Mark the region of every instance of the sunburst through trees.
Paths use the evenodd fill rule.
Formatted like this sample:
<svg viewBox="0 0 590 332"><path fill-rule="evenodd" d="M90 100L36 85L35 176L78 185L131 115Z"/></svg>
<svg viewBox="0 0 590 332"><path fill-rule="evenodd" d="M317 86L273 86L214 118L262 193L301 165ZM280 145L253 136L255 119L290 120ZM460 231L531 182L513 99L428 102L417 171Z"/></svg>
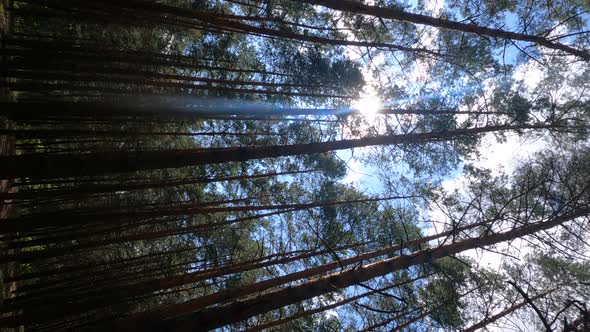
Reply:
<svg viewBox="0 0 590 332"><path fill-rule="evenodd" d="M542 2L505 1L201 0L13 0L0 3L2 79L0 109L0 270L3 281L0 328L30 331L427 331L523 330L584 331L590 329L590 268L588 243L590 207L589 106L590 52L588 4L582 1Z"/></svg>

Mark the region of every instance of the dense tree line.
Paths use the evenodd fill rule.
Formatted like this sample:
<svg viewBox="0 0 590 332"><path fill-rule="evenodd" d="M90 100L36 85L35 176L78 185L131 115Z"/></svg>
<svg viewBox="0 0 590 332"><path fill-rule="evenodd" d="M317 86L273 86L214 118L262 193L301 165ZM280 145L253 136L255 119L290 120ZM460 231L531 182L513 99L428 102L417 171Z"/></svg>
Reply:
<svg viewBox="0 0 590 332"><path fill-rule="evenodd" d="M1 193L0 258L3 287L0 326L35 331L62 330L165 331L220 330L417 331L433 329L473 331L505 322L512 316L545 330L582 331L589 325L590 266L587 257L590 208L588 134L589 101L586 83L590 76L587 4L566 0L559 9L550 4L469 0L455 7L451 0L436 11L423 2L324 0L224 0L206 1L18 0L2 6L8 23L2 30L1 139L14 147L0 154ZM477 159L487 141L503 142L516 138L544 143L530 158L516 161L511 172L483 168ZM347 152L363 154L361 159L381 184L377 192L348 182ZM362 98L369 85L384 102L368 115L352 103ZM542 80L530 89L517 73L527 66L538 66ZM494 269L478 263L473 252L501 255L502 263ZM442 182L461 173L460 189L450 191Z"/></svg>

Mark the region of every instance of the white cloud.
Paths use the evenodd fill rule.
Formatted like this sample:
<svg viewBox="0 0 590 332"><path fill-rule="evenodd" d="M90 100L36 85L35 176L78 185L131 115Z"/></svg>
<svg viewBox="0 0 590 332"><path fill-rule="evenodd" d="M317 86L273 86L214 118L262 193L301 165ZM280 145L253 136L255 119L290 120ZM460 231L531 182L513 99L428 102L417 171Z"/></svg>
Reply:
<svg viewBox="0 0 590 332"><path fill-rule="evenodd" d="M489 134L484 137L478 149L480 156L474 163L475 166L485 168L491 170L493 175L498 175L502 172L512 174L521 161L531 158L534 153L541 150L546 146L546 142L542 140L537 140L531 141L513 134L508 135L506 142L498 143L493 135ZM461 254L472 258L481 265L494 269L498 269L505 256L497 253L479 249L467 251ZM429 235L438 233L443 230L443 226L450 222L442 210L436 208L429 211L429 216L433 222L431 228L427 230ZM442 188L446 191L450 192L464 188L467 183L465 176L461 175L447 180L442 183ZM515 240L510 247L513 248L519 248L520 253L515 255L517 257L527 252L520 249L524 248L521 240ZM508 244L503 244L496 246L498 252L506 251Z"/></svg>
<svg viewBox="0 0 590 332"><path fill-rule="evenodd" d="M431 14L437 16L435 15L440 15L446 1L442 0L428 0L426 1L425 2L425 9Z"/></svg>
<svg viewBox="0 0 590 332"><path fill-rule="evenodd" d="M418 29L420 37L419 41L413 47L421 47L430 49L437 40L439 33L439 29L431 26L423 25L425 26L418 26ZM411 75L416 81L425 82L430 80L430 76L429 71L430 61L418 58ZM440 15L444 6L445 2L444 0L426 0L424 7L428 15L436 17Z"/></svg>
<svg viewBox="0 0 590 332"><path fill-rule="evenodd" d="M543 70L539 66L536 62L529 61L527 63L517 67L512 77L517 81L521 81L524 83L526 90L523 91L525 92L534 90L541 82L544 76Z"/></svg>
<svg viewBox="0 0 590 332"><path fill-rule="evenodd" d="M348 167L348 171L346 176L345 177L342 181L344 183L348 184L350 183L354 183L358 181L365 175L363 170L364 170L363 164L359 161L355 159L352 159L347 163Z"/></svg>
<svg viewBox="0 0 590 332"><path fill-rule="evenodd" d="M494 134L490 133L483 136L477 149L477 158L472 163L477 167L491 170L494 177L502 173L512 174L521 163L533 157L535 153L547 147L547 141L541 138L532 139L526 135L520 135L513 133L506 133L505 141L499 143ZM478 249L467 251L461 254L472 258L482 266L494 269L499 269L505 256L498 253ZM450 221L441 210L434 208L427 213L433 222L427 234L434 234L442 231L443 226ZM442 182L442 187L446 192L460 191L466 186L467 182L465 175L460 175ZM522 257L527 251L521 239L508 244L501 244L496 246L496 251L502 252L517 248L515 256ZM533 70L530 75L523 76L526 88L532 90L540 83L543 73ZM517 76L527 72L527 70L517 70Z"/></svg>
<svg viewBox="0 0 590 332"><path fill-rule="evenodd" d="M541 139L532 140L524 136L519 136L514 133L507 133L505 142L498 143L493 134L488 134L483 137L481 144L478 150L480 157L474 163L475 166L492 170L496 175L502 170L510 174L515 170L519 163L533 156L533 154L547 147L547 142Z"/></svg>

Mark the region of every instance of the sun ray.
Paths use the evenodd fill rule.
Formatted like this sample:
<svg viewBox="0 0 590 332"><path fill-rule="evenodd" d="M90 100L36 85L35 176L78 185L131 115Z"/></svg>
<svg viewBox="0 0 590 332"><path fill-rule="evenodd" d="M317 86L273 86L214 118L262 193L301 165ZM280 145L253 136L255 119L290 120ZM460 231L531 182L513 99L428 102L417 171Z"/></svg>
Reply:
<svg viewBox="0 0 590 332"><path fill-rule="evenodd" d="M376 115L382 107L382 103L380 99L375 95L366 95L352 103L352 109L359 112L362 115L369 120L374 119Z"/></svg>

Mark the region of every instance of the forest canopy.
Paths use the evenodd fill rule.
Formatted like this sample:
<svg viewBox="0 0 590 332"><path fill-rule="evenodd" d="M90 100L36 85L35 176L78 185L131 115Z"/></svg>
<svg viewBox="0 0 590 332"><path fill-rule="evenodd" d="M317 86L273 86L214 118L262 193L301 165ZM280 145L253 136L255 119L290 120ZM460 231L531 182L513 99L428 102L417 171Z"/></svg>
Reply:
<svg viewBox="0 0 590 332"><path fill-rule="evenodd" d="M0 3L1 64L0 97L0 223L1 329L33 331L590 331L590 137L590 5L584 0L543 1L435 0L6 0Z"/></svg>

